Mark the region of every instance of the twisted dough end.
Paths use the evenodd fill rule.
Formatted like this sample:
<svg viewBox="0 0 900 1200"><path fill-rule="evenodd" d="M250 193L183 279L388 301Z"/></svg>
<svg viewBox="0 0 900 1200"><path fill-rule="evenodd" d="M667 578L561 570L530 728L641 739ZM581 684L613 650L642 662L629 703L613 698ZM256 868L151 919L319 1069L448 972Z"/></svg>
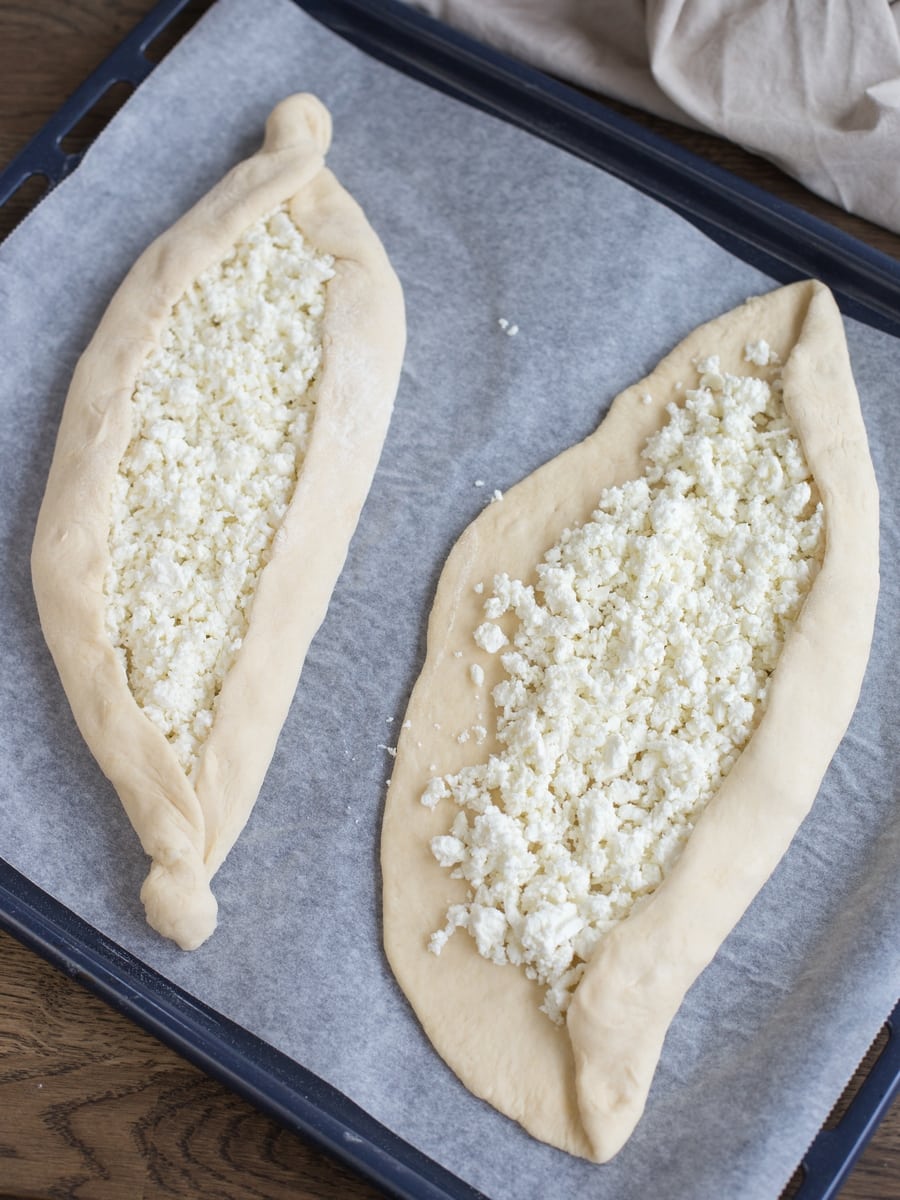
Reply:
<svg viewBox="0 0 900 1200"><path fill-rule="evenodd" d="M214 932L217 922L217 903L206 879L202 879L186 868L183 862L177 861L170 867L154 861L141 889L141 899L144 905L148 923L162 935L173 940L184 950L195 950Z"/></svg>
<svg viewBox="0 0 900 1200"><path fill-rule="evenodd" d="M316 153L323 155L329 150L332 134L332 121L330 113L318 98L310 93L298 93L285 98L273 109L266 122L264 148L265 152L276 152L310 142Z"/></svg>

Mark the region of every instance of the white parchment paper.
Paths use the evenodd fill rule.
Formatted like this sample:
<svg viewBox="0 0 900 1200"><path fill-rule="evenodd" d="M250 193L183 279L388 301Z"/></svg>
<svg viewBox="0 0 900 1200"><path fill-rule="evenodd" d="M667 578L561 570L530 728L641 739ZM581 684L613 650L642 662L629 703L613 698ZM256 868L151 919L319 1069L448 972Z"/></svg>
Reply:
<svg viewBox="0 0 900 1200"><path fill-rule="evenodd" d="M3 718L1 855L45 889L176 983L324 1077L396 1132L497 1200L776 1197L898 995L899 830L897 769L900 747L894 653L900 639L900 396L900 342L851 320L849 342L882 492L883 584L874 651L859 708L813 810L784 861L685 1002L669 1034L644 1120L614 1163L599 1168L546 1147L466 1092L430 1048L387 969L380 946L378 842L389 756L423 652L426 617L439 570L454 540L489 498L595 427L616 392L643 374L691 328L771 285L667 210L590 166L380 66L316 25L287 0L221 0L125 106L72 176L0 248L3 371L0 375L0 710ZM251 822L215 881L222 927L199 952L183 954L147 929L137 895L147 864L117 800L79 738L39 630L27 567L33 529L70 373L119 280L140 250L260 140L265 116L278 100L297 89L315 91L333 111L336 137L328 162L366 210L402 278L408 309L409 348L392 428L366 509ZM502 332L499 317L519 325L516 338Z"/></svg>

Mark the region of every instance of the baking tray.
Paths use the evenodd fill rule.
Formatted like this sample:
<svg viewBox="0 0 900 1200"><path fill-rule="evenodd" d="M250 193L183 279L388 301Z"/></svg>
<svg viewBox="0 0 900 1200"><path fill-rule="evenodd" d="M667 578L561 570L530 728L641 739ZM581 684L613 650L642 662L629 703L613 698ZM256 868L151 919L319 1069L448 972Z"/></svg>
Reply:
<svg viewBox="0 0 900 1200"><path fill-rule="evenodd" d="M812 274L830 285L844 313L900 337L900 264L827 225L658 137L566 86L473 41L392 0L298 0L310 15L380 60L433 87L520 126L602 168L671 207L729 251L784 283ZM331 1086L152 971L0 860L0 926L178 1051L287 1126L398 1197L421 1200L442 1197L466 1200L482 1195L396 1136ZM146 52L191 0L162 0L93 73L0 175L0 207L33 175L44 175L51 187L75 169L82 155L65 153L61 141L114 85L125 82L137 87L155 66ZM819 1134L799 1166L798 1183L789 1190L796 1200L825 1200L836 1195L861 1151L900 1088L900 1004L885 1023L882 1049L840 1119Z"/></svg>

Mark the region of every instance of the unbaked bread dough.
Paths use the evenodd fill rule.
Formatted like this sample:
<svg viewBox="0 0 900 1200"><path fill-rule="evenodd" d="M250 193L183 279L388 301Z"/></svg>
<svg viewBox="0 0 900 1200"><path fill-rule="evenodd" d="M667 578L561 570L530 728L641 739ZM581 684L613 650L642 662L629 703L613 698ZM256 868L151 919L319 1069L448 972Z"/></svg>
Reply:
<svg viewBox="0 0 900 1200"><path fill-rule="evenodd" d="M533 1136L584 1158L605 1162L621 1148L640 1118L668 1027L687 991L778 863L809 808L856 704L869 651L878 589L878 497L839 312L827 288L811 280L779 289L696 329L646 378L619 395L596 432L531 475L482 512L455 545L440 579L428 627L426 662L411 696L387 799L382 841L385 948L393 970L434 1046L470 1090L522 1124ZM499 656L478 652L471 635L485 617L475 586L501 572L528 583L545 550L556 543L564 529L588 520L601 490L640 475L639 451L649 435L661 427L677 381L691 379L696 358L716 353L725 372L748 374L743 349L760 338L768 342L783 362L784 402L823 500L826 532L825 558L770 681L767 707L752 738L697 823L676 865L654 894L601 940L574 995L565 1025L555 1025L540 1010L544 990L515 965L497 966L480 956L470 935L457 932L437 957L428 950L429 935L443 926L448 905L465 902L468 885L437 864L429 841L448 830L450 802L427 808L419 800L430 779L485 760L498 746L492 727L484 744L457 742L456 732L474 724L478 702L466 667L474 661L483 667L485 696L502 677Z"/></svg>
<svg viewBox="0 0 900 1200"><path fill-rule="evenodd" d="M376 467L390 418L404 349L405 325L401 288L380 243L361 210L323 164L332 131L329 113L315 97L297 94L280 103L269 117L262 149L238 166L142 254L121 284L76 369L66 401L34 542L31 568L42 627L80 730L104 772L111 780L152 864L141 893L150 925L188 950L200 945L215 928L217 907L209 883L250 816L293 695L308 646L324 616ZM131 436L131 399L136 379L175 303L202 272L222 259L252 222L286 202L291 219L320 253L334 256L334 276L326 285L322 364L315 381L317 414L296 487L257 587L243 644L222 686L192 785L165 737L137 705L105 627L105 592L114 476Z"/></svg>

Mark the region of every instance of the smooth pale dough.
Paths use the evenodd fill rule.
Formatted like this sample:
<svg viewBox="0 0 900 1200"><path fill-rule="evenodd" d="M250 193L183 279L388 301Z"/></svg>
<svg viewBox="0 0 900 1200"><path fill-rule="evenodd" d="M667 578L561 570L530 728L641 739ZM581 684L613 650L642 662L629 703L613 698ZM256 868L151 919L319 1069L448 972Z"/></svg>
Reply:
<svg viewBox="0 0 900 1200"><path fill-rule="evenodd" d="M385 946L393 971L436 1049L470 1090L522 1124L533 1136L579 1156L605 1162L621 1148L641 1116L667 1029L685 994L776 866L808 810L854 710L870 648L878 586L878 495L839 313L829 290L812 280L776 290L695 330L646 378L619 395L596 432L531 475L482 512L455 545L440 579L428 628L426 662L412 695L388 794L382 844ZM782 358L785 402L821 494L826 518L825 559L772 677L767 709L749 744L698 822L680 859L654 895L603 939L575 993L565 1026L555 1026L539 1009L544 991L516 966L497 966L479 956L471 936L458 930L437 958L426 949L430 934L443 926L447 905L465 900L467 885L439 866L429 850L430 838L447 831L457 807L446 799L430 810L419 799L429 779L484 760L497 747L489 690L501 679L502 666L474 645L472 631L485 617L474 585L483 581L487 593L496 572L533 582L533 568L566 528L589 519L602 490L640 475L639 449L663 423L676 380L693 386L695 357L718 353L725 371L766 375L743 360L744 345L763 337ZM475 722L480 710L490 733L484 745L458 744L455 735ZM467 672L472 661L482 664L486 678L479 699Z"/></svg>
<svg viewBox="0 0 900 1200"><path fill-rule="evenodd" d="M250 816L295 690L307 649L325 613L374 473L389 422L404 350L405 324L401 287L365 214L323 165L331 134L331 116L314 96L297 94L278 104L267 121L263 147L229 174L141 255L119 288L73 374L31 554L33 581L43 630L79 728L102 769L112 782L152 864L141 893L150 925L188 950L200 945L215 929L217 908L209 883ZM335 256L335 275L326 285L322 365L315 384L317 412L296 489L259 582L243 644L220 692L213 725L200 753L193 787L164 736L137 705L103 622L113 481L131 435L131 400L135 381L173 306L198 275L223 258L248 225L287 201L292 219L317 251Z"/></svg>

